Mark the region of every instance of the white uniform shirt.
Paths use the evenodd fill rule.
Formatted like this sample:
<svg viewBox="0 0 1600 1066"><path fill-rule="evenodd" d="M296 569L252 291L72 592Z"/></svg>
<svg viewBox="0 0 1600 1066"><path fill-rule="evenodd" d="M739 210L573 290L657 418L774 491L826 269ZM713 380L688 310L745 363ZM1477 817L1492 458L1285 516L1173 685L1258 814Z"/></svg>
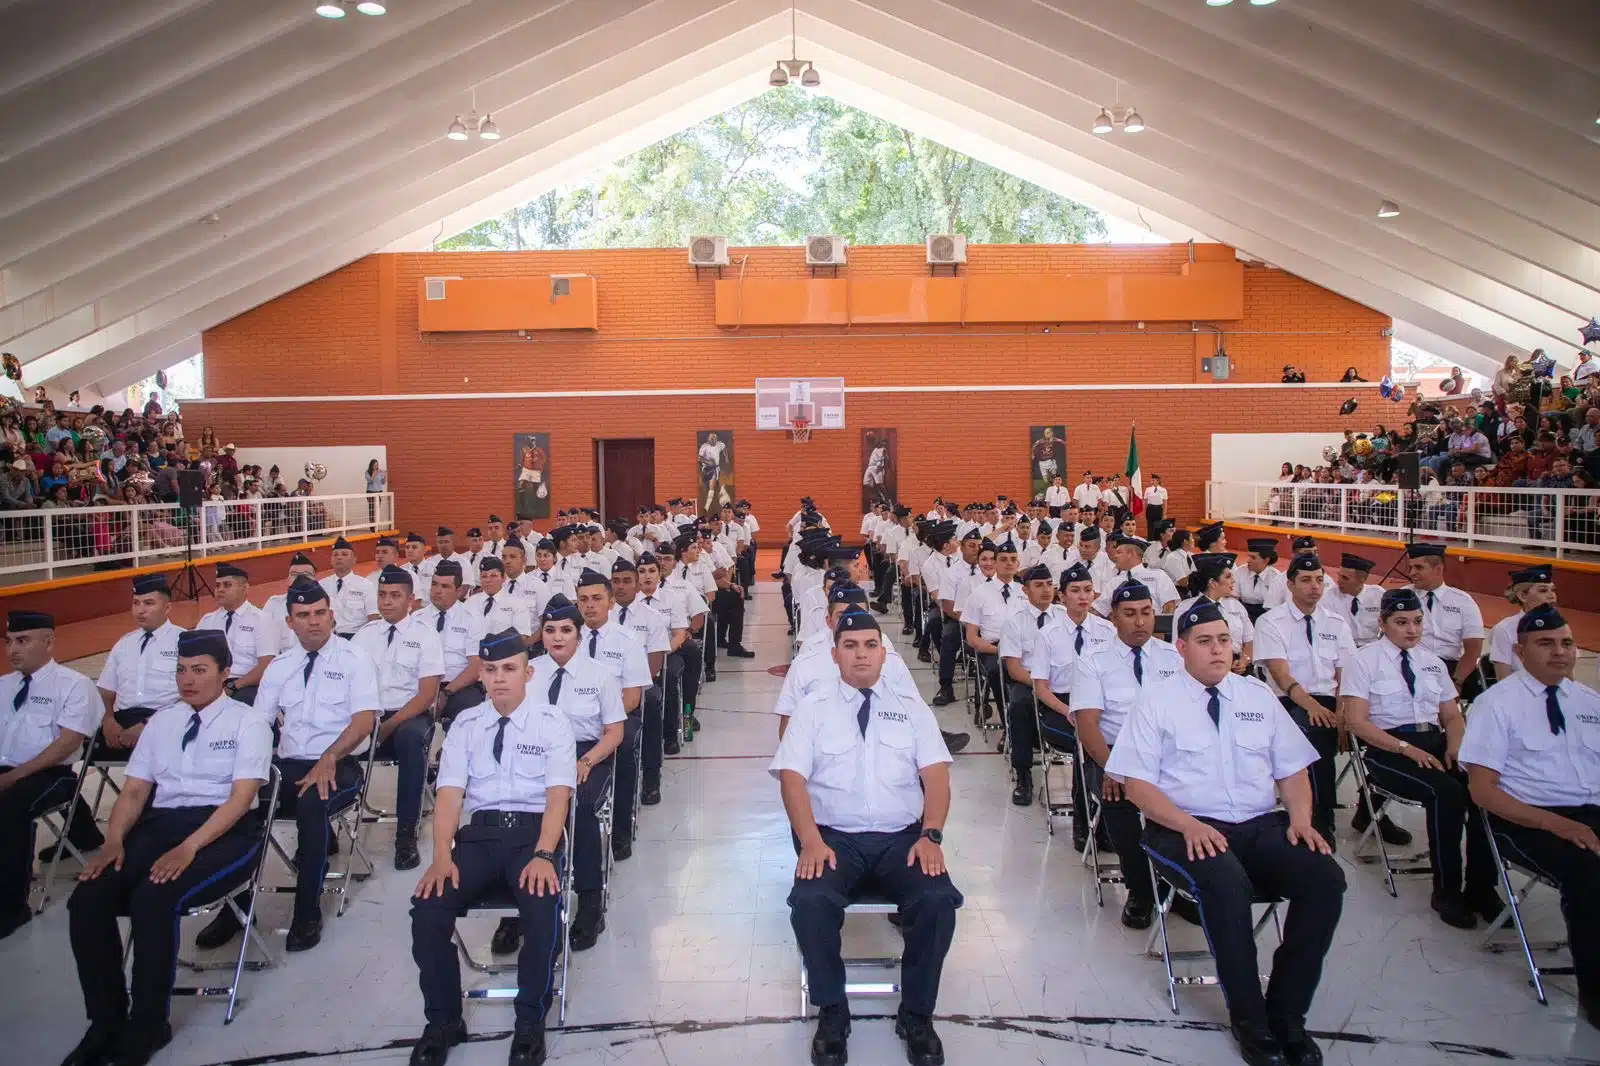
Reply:
<svg viewBox="0 0 1600 1066"><path fill-rule="evenodd" d="M27 697L19 707L14 706L23 678L19 670L0 676L0 767L15 768L34 758L58 738L62 728L93 738L103 716L103 705L92 681L83 674L50 660L30 677ZM61 765L68 765L76 761L80 752L72 751L63 758Z"/></svg>
<svg viewBox="0 0 1600 1066"><path fill-rule="evenodd" d="M376 668L370 656L335 636L319 650L308 681L304 678L308 652L300 645L274 659L264 674L254 707L270 723L281 711L283 718L278 754L284 758L318 760L350 724L351 719L362 711L381 711Z"/></svg>
<svg viewBox="0 0 1600 1066"><path fill-rule="evenodd" d="M454 680L467 668L469 658L476 656L485 633L481 611L473 612L465 603L457 602L444 614L444 623L440 625L440 611L430 603L413 614L439 636L443 657L446 685Z"/></svg>
<svg viewBox="0 0 1600 1066"><path fill-rule="evenodd" d="M714 595L717 588L714 576L714 567L703 552L694 564L680 562L674 569L673 577L688 585L703 596L708 598Z"/></svg>
<svg viewBox="0 0 1600 1066"><path fill-rule="evenodd" d="M150 639L145 642L146 630L137 629L121 637L113 647L102 669L97 684L100 689L117 693L113 709L118 711L133 708L161 709L179 701L176 677L178 636L183 631L169 620L150 634Z"/></svg>
<svg viewBox="0 0 1600 1066"><path fill-rule="evenodd" d="M359 575L352 573L342 578L332 574L321 579L319 583L328 595L335 622L335 631L340 634L352 634L366 624L370 616L378 613L376 584L372 581Z"/></svg>
<svg viewBox="0 0 1600 1066"><path fill-rule="evenodd" d="M396 712L418 695L422 677L439 677L443 683L444 670L441 641L438 634L414 613L395 624L381 618L368 623L352 639L351 643L374 662L379 688L380 710L386 713Z"/></svg>
<svg viewBox="0 0 1600 1066"><path fill-rule="evenodd" d="M1012 614L1030 610L1024 590L1017 581L1001 582L997 577L986 579L969 587L962 617L963 622L976 625L982 638L990 642L998 642L1003 626Z"/></svg>
<svg viewBox="0 0 1600 1066"><path fill-rule="evenodd" d="M1160 485L1152 485L1144 490L1143 497L1148 507L1164 507L1167 501L1168 494L1166 489Z"/></svg>
<svg viewBox="0 0 1600 1066"><path fill-rule="evenodd" d="M297 646L299 640L288 623L286 592L270 596L261 609L266 633L264 637L264 646L272 650L272 654L281 654Z"/></svg>
<svg viewBox="0 0 1600 1066"><path fill-rule="evenodd" d="M1254 641L1255 628L1243 606L1235 597L1224 597L1219 601L1215 601L1228 625L1236 655L1241 652L1244 644ZM1174 611L1174 617L1181 617L1200 597L1196 596L1188 598L1180 602Z"/></svg>
<svg viewBox="0 0 1600 1066"><path fill-rule="evenodd" d="M645 650L629 629L608 620L600 629L591 629L586 624L580 629L577 655L591 658L609 670L622 689L648 687L653 683Z"/></svg>
<svg viewBox="0 0 1600 1066"><path fill-rule="evenodd" d="M1430 593L1413 588L1423 605L1424 625L1421 645L1443 659L1457 661L1462 657L1464 640L1485 637L1481 612L1472 596L1462 590L1445 585Z"/></svg>
<svg viewBox="0 0 1600 1066"><path fill-rule="evenodd" d="M803 642L790 663L773 712L781 717L791 716L800 700L822 685L838 684L840 673L831 653L834 646L832 633L823 632ZM886 651L882 680L898 693L908 698L921 699L920 693L904 660L892 644L887 634L880 634Z"/></svg>
<svg viewBox="0 0 1600 1066"><path fill-rule="evenodd" d="M477 585L477 570L467 554L462 552L455 552L447 558L461 565L462 572L461 587L469 588ZM419 573L424 580L418 587L419 598L426 599L427 588L437 567L447 557L435 554L426 557L420 565Z"/></svg>
<svg viewBox="0 0 1600 1066"><path fill-rule="evenodd" d="M1102 495L1100 490L1091 483L1086 482L1078 485L1073 492L1073 498L1080 508L1095 508L1099 503Z"/></svg>
<svg viewBox="0 0 1600 1066"><path fill-rule="evenodd" d="M225 633L232 660L229 675L236 678L245 676L254 670L260 659L276 655L279 650L278 628L261 609L247 602L232 613L219 607L201 618L194 629L219 631Z"/></svg>
<svg viewBox="0 0 1600 1066"><path fill-rule="evenodd" d="M481 555L500 558L507 540L485 540Z"/></svg>
<svg viewBox="0 0 1600 1066"><path fill-rule="evenodd" d="M486 543L486 547L474 552L469 550L458 554L463 561L463 574L464 586L477 586L479 575L478 567L489 554Z"/></svg>
<svg viewBox="0 0 1600 1066"><path fill-rule="evenodd" d="M964 600L965 590L971 583L984 581L984 576L976 563L967 563L958 555L951 555L945 573L941 580L938 599L950 602L960 616L959 606Z"/></svg>
<svg viewBox="0 0 1600 1066"><path fill-rule="evenodd" d="M998 653L1001 658L1015 658L1025 665L1044 628L1053 620L1068 618L1065 608L1057 604L1050 604L1042 613L1029 604L1024 610L1012 612L1003 623L998 643Z"/></svg>
<svg viewBox="0 0 1600 1066"><path fill-rule="evenodd" d="M682 580L676 580L669 575L662 582L656 595L660 597L675 598L683 608L686 619L692 622L693 618L710 613L709 604L696 588Z"/></svg>
<svg viewBox="0 0 1600 1066"><path fill-rule="evenodd" d="M1344 614L1351 627L1354 640L1358 647L1364 647L1380 638L1381 603L1384 590L1380 585L1366 584L1357 596L1353 597L1336 589L1331 593L1325 593L1321 603L1336 611Z"/></svg>
<svg viewBox="0 0 1600 1066"><path fill-rule="evenodd" d="M1099 614L1109 617L1112 606L1112 598L1116 589L1131 580L1139 582L1149 588L1154 609L1157 614L1167 613L1163 610L1168 603L1175 604L1178 599L1178 592L1170 577L1163 571L1139 565L1127 572L1117 571L1113 564L1111 576L1101 584L1097 584L1099 594L1092 607Z"/></svg>
<svg viewBox="0 0 1600 1066"><path fill-rule="evenodd" d="M690 619L687 600L681 593L689 591L681 589L677 592L659 586L655 593L647 595L641 592L635 601L653 609L665 619L668 628L669 645L672 630L685 630L689 627Z"/></svg>
<svg viewBox="0 0 1600 1066"><path fill-rule="evenodd" d="M1102 549L1092 560L1085 564L1090 572L1093 585L1097 593L1103 593L1112 586L1113 581L1120 583L1120 574L1108 552ZM1081 555L1077 561L1082 561Z"/></svg>
<svg viewBox="0 0 1600 1066"><path fill-rule="evenodd" d="M1490 629L1488 651L1491 662L1508 664L1515 670L1521 670L1522 666L1514 650L1517 640L1517 626L1525 612L1519 610L1514 614L1503 619Z"/></svg>
<svg viewBox="0 0 1600 1066"><path fill-rule="evenodd" d="M857 715L865 697L841 680L830 688L823 685L799 701L768 771L776 778L786 769L804 777L816 824L847 833L900 831L923 817L923 793L919 772L927 767L952 761L932 711L920 698L910 699L881 678L874 686L865 737L860 730Z"/></svg>
<svg viewBox="0 0 1600 1066"><path fill-rule="evenodd" d="M930 596L937 600L942 598L941 588L948 575L950 563L954 556L948 556L940 552L930 551L920 563L919 570L923 585Z"/></svg>
<svg viewBox="0 0 1600 1066"><path fill-rule="evenodd" d="M1319 602L1311 616L1315 648L1307 640L1305 621L1307 617L1291 601L1274 608L1257 619L1253 652L1257 662L1279 659L1286 660L1292 678L1313 695L1330 696L1335 694L1336 671L1346 663L1356 649L1346 617Z"/></svg>
<svg viewBox="0 0 1600 1066"><path fill-rule="evenodd" d="M1194 569L1191 553L1185 549L1176 549L1168 552L1160 561L1160 570L1171 580L1175 589L1178 582L1185 580L1192 574Z"/></svg>
<svg viewBox="0 0 1600 1066"><path fill-rule="evenodd" d="M1217 685L1220 706L1219 721L1214 724L1208 714L1209 693L1195 678L1183 671L1148 688L1113 749L1105 771L1119 782L1133 778L1153 784L1180 809L1192 815L1237 824L1273 811L1278 801L1276 784L1317 761L1317 752L1267 687L1256 679L1229 674Z"/></svg>
<svg viewBox="0 0 1600 1066"><path fill-rule="evenodd" d="M1074 716L1083 709L1100 709L1099 729L1106 744L1114 744L1127 719L1141 699L1142 689L1183 671L1182 659L1171 645L1153 638L1142 647L1142 683L1134 676L1134 649L1116 638L1103 647L1079 659L1072 682L1070 709Z"/></svg>
<svg viewBox="0 0 1600 1066"><path fill-rule="evenodd" d="M636 596L633 602L627 605L613 604L610 614L611 621L630 631L647 654L670 651L669 617L655 607L646 604L641 596Z"/></svg>
<svg viewBox="0 0 1600 1066"><path fill-rule="evenodd" d="M1547 716L1545 689L1527 670L1520 670L1474 699L1459 757L1460 762L1499 772L1501 787L1516 800L1544 808L1600 804L1600 693L1571 679L1560 682L1557 695L1564 719L1564 732L1553 735Z"/></svg>
<svg viewBox="0 0 1600 1066"><path fill-rule="evenodd" d="M198 734L185 746L182 741L193 720L194 709L183 702L164 708L151 718L137 741L126 768L126 776L154 783L153 805L160 809L219 806L226 802L236 781L268 781L272 755L272 734L269 721L250 706L224 696L202 709Z"/></svg>
<svg viewBox="0 0 1600 1066"><path fill-rule="evenodd" d="M1348 660L1341 676L1340 695L1366 699L1369 704L1369 716L1374 726L1386 730L1415 725L1439 725L1439 705L1456 697L1457 691L1446 667L1438 657L1420 646L1410 649L1409 656L1414 679L1415 695L1408 690L1402 671L1401 650L1385 637L1356 651Z"/></svg>
<svg viewBox="0 0 1600 1066"><path fill-rule="evenodd" d="M1241 564L1234 568L1234 573L1238 598L1244 603L1270 608L1277 606L1289 600L1286 573L1274 566L1267 566L1258 574L1252 573L1247 565Z"/></svg>
<svg viewBox="0 0 1600 1066"><path fill-rule="evenodd" d="M1072 621L1064 611L1047 622L1023 662L1033 680L1046 680L1051 692L1059 695L1071 692L1078 662L1106 647L1116 640L1116 629L1110 622L1090 612L1081 625ZM1080 631L1082 652L1078 651Z"/></svg>
<svg viewBox="0 0 1600 1066"><path fill-rule="evenodd" d="M501 727L502 717L488 701L462 712L449 731L441 753L436 787L464 789L463 813L469 816L479 810L492 810L543 813L548 787L576 788L576 760L574 734L565 715L530 690L525 701L505 719L510 723ZM496 761L493 746L498 735L501 742L501 757Z"/></svg>
<svg viewBox="0 0 1600 1066"><path fill-rule="evenodd" d="M551 684L556 681L558 669L561 673L555 704L565 712L576 740L581 743L599 741L605 725L625 721L620 687L614 675L602 664L580 653L574 655L563 668L547 654L537 657L530 664L533 670L528 685L528 692L548 701Z"/></svg>
<svg viewBox="0 0 1600 1066"><path fill-rule="evenodd" d="M1063 485L1058 486L1053 484L1046 489L1044 498L1047 506L1055 508L1064 507L1072 498L1071 492Z"/></svg>
<svg viewBox="0 0 1600 1066"><path fill-rule="evenodd" d="M467 612L476 614L480 619L485 634L503 632L510 628L525 637L533 633L533 625L527 601L503 587L493 598L483 592L474 593L466 602Z"/></svg>

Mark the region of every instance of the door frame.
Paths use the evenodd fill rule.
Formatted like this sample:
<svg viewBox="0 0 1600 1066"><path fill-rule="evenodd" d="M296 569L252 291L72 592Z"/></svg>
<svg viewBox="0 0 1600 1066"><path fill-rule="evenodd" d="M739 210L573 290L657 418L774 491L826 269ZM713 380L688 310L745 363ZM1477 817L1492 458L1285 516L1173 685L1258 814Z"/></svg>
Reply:
<svg viewBox="0 0 1600 1066"><path fill-rule="evenodd" d="M631 436L620 438L592 438L594 480L596 507L601 513L602 526L613 517L607 513L606 497L605 462L606 444L636 442L649 444L653 460L656 441L654 437ZM625 516L631 523L634 516ZM651 480L653 487L654 481L653 470Z"/></svg>

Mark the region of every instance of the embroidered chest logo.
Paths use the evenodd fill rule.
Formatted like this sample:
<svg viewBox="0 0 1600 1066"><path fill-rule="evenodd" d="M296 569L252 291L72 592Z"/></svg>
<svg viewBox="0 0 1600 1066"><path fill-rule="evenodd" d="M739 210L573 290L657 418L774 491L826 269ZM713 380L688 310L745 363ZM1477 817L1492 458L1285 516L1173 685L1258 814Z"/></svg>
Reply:
<svg viewBox="0 0 1600 1066"><path fill-rule="evenodd" d="M402 640L402 646L407 649L417 650L420 651L421 647L420 641L406 640Z"/></svg>
<svg viewBox="0 0 1600 1066"><path fill-rule="evenodd" d="M234 738L213 740L209 743L208 749L215 752L224 751L233 751L237 749L237 743Z"/></svg>
<svg viewBox="0 0 1600 1066"><path fill-rule="evenodd" d="M878 712L877 716L880 720L890 722L909 722L909 715L905 712L893 710L883 710Z"/></svg>
<svg viewBox="0 0 1600 1066"><path fill-rule="evenodd" d="M1157 670L1158 677L1162 679L1170 678L1176 674L1176 668L1170 668L1162 667Z"/></svg>
<svg viewBox="0 0 1600 1066"><path fill-rule="evenodd" d="M1236 711L1234 715L1236 720L1244 722L1265 722L1265 713L1258 711Z"/></svg>
<svg viewBox="0 0 1600 1066"><path fill-rule="evenodd" d="M539 756L541 757L546 755L549 749L546 745L523 742L516 743L516 751L522 755Z"/></svg>
<svg viewBox="0 0 1600 1066"><path fill-rule="evenodd" d="M598 686L591 685L587 686L576 686L571 689L574 695L583 696L596 696L598 693Z"/></svg>
<svg viewBox="0 0 1600 1066"><path fill-rule="evenodd" d="M1580 713L1576 715L1578 721L1584 724L1593 726L1600 725L1600 716L1592 713Z"/></svg>
<svg viewBox="0 0 1600 1066"><path fill-rule="evenodd" d="M324 670L321 675L325 680L334 681L341 681L345 680L345 675L339 672L330 670Z"/></svg>

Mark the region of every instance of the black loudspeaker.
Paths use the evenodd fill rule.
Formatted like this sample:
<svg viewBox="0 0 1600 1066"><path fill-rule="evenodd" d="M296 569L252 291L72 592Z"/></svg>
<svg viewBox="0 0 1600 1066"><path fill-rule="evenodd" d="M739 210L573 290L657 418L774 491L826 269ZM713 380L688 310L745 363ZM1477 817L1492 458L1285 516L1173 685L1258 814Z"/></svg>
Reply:
<svg viewBox="0 0 1600 1066"><path fill-rule="evenodd" d="M1397 464L1396 475L1398 488L1407 491L1416 491L1420 489L1420 460L1419 453L1412 451L1397 453L1396 458Z"/></svg>
<svg viewBox="0 0 1600 1066"><path fill-rule="evenodd" d="M202 504L204 492L204 472L197 469L185 469L177 472L179 505L186 509L199 508Z"/></svg>

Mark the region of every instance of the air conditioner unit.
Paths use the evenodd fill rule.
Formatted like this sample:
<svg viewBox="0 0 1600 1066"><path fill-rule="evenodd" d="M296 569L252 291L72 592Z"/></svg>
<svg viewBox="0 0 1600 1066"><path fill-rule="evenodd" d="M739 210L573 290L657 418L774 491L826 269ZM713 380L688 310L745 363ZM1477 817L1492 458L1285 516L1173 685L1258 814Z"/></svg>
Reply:
<svg viewBox="0 0 1600 1066"><path fill-rule="evenodd" d="M966 251L967 241L964 236L957 234L937 234L926 237L926 253L928 265L947 265L964 264L967 259Z"/></svg>
<svg viewBox="0 0 1600 1066"><path fill-rule="evenodd" d="M805 243L807 265L812 266L837 266L844 265L846 261L846 243L843 237L835 236L807 236Z"/></svg>
<svg viewBox="0 0 1600 1066"><path fill-rule="evenodd" d="M691 266L700 267L718 267L730 265L727 250L727 238L719 236L701 235L691 237L688 248L688 261Z"/></svg>

